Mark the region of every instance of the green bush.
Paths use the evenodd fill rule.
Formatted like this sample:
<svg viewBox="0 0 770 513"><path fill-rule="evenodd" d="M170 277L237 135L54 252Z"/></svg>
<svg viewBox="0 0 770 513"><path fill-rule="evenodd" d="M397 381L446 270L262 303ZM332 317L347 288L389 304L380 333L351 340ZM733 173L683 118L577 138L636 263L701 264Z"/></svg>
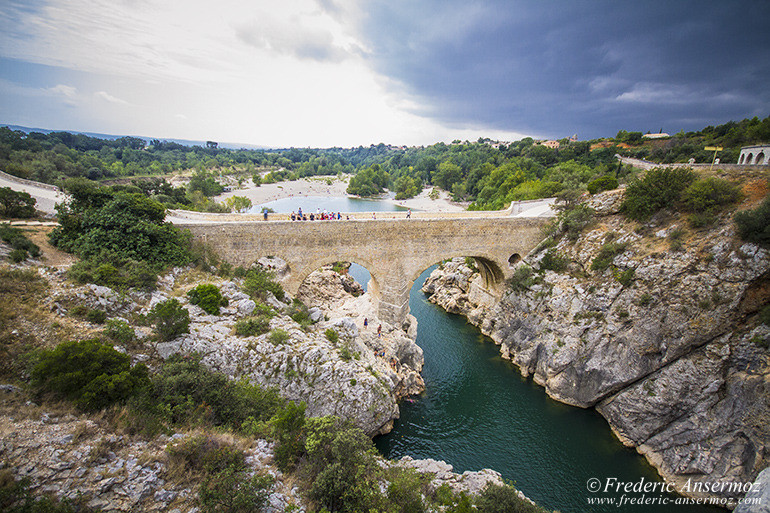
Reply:
<svg viewBox="0 0 770 513"><path fill-rule="evenodd" d="M14 263L20 263L27 259L27 251L20 249L16 249L9 252L8 258Z"/></svg>
<svg viewBox="0 0 770 513"><path fill-rule="evenodd" d="M426 478L413 469L399 469L390 478L387 490L387 498L391 504L395 507L395 512L402 513L422 513L426 511L422 498L423 494L427 495Z"/></svg>
<svg viewBox="0 0 770 513"><path fill-rule="evenodd" d="M70 309L70 314L76 317L82 318L89 322L96 324L104 324L106 317L106 312L96 309L91 309L87 306L78 304L74 306Z"/></svg>
<svg viewBox="0 0 770 513"><path fill-rule="evenodd" d="M92 309L87 312L85 317L87 321L96 324L104 324L106 320L106 311L96 309Z"/></svg>
<svg viewBox="0 0 770 513"><path fill-rule="evenodd" d="M633 281L635 274L635 268L630 268L623 271L616 270L613 274L614 278L625 287L629 286Z"/></svg>
<svg viewBox="0 0 770 513"><path fill-rule="evenodd" d="M274 452L274 459L279 468L285 471L295 467L305 450L304 442L306 417L305 416L306 405L303 401L299 403L287 402L285 406L276 412L269 422L273 435L277 442Z"/></svg>
<svg viewBox="0 0 770 513"><path fill-rule="evenodd" d="M605 175L592 181L587 184L587 188L590 194L596 194L601 191L610 190L617 188L619 183L616 177L612 175Z"/></svg>
<svg viewBox="0 0 770 513"><path fill-rule="evenodd" d="M168 300L157 303L150 311L147 317L149 321L155 324L156 331L162 340L167 341L171 340L184 333L188 333L190 320L188 310L182 307L180 303L177 299L172 298Z"/></svg>
<svg viewBox="0 0 770 513"><path fill-rule="evenodd" d="M145 290L152 290L156 286L158 270L146 262L116 257L112 255L104 254L97 258L87 258L73 264L68 271L68 276L79 283L92 283L117 289L134 288Z"/></svg>
<svg viewBox="0 0 770 513"><path fill-rule="evenodd" d="M30 489L31 485L30 479L26 477L17 481L11 470L7 468L0 470L0 510L6 513L72 513L88 511L88 509L78 508L67 500L57 501L45 495L35 496Z"/></svg>
<svg viewBox="0 0 770 513"><path fill-rule="evenodd" d="M35 208L36 200L28 192L16 191L8 187L0 187L0 215L9 218L32 218L35 214Z"/></svg>
<svg viewBox="0 0 770 513"><path fill-rule="evenodd" d="M736 214L734 219L738 229L738 234L743 240L760 244L764 246L770 246L770 195L768 195L756 209L743 211Z"/></svg>
<svg viewBox="0 0 770 513"><path fill-rule="evenodd" d="M529 265L521 265L514 271L512 276L507 282L509 290L519 292L527 290L536 283L536 279L534 276L534 270Z"/></svg>
<svg viewBox="0 0 770 513"><path fill-rule="evenodd" d="M171 469L180 469L184 472L191 472L203 476L199 496L203 511L212 513L260 511L266 501L273 482L272 478L264 474L250 475L247 468L243 451L217 437L208 434L183 439L168 447Z"/></svg>
<svg viewBox="0 0 770 513"><path fill-rule="evenodd" d="M9 259L15 263L20 263L30 256L36 258L41 255L40 248L29 240L21 229L10 226L7 222L0 225L0 238L6 243L10 245L13 249L9 255Z"/></svg>
<svg viewBox="0 0 770 513"><path fill-rule="evenodd" d="M519 497L517 492L512 486L488 484L477 497L475 503L480 513L544 513L543 509L530 503Z"/></svg>
<svg viewBox="0 0 770 513"><path fill-rule="evenodd" d="M556 249L552 248L545 252L539 264L539 268L541 271L548 270L559 272L566 270L570 260L566 257L559 253Z"/></svg>
<svg viewBox="0 0 770 513"><path fill-rule="evenodd" d="M682 168L654 168L646 173L643 179L632 181L625 190L625 197L620 209L630 218L639 221L645 221L662 208L673 206L679 202L683 191L693 183L695 176L691 170Z"/></svg>
<svg viewBox="0 0 770 513"><path fill-rule="evenodd" d="M72 197L72 201L57 205L59 224L49 235L53 245L64 251L75 253L82 258L91 258L103 264L106 260L103 256L107 254L114 259L142 261L157 267L188 264L191 260L189 232L183 232L172 224L164 222L165 210L163 205L141 194L114 190L108 187L100 187L93 182L81 178L67 180L64 187Z"/></svg>
<svg viewBox="0 0 770 513"><path fill-rule="evenodd" d="M571 240L576 241L583 229L593 221L594 210L582 204L578 204L561 210L557 216L559 220L561 229L567 236Z"/></svg>
<svg viewBox="0 0 770 513"><path fill-rule="evenodd" d="M705 212L714 211L738 201L741 197L741 193L738 186L726 180L713 177L709 177L696 180L686 188L682 194L682 199L687 209L693 212Z"/></svg>
<svg viewBox="0 0 770 513"><path fill-rule="evenodd" d="M306 436L305 445L307 462L315 477L312 484L310 494L313 499L331 511L352 512L369 511L377 506L382 499L376 477L377 466L372 441L358 428L335 417L322 417L306 419Z"/></svg>
<svg viewBox="0 0 770 513"><path fill-rule="evenodd" d="M669 248L673 251L682 251L684 247L684 243L683 239L686 233L685 229L681 227L677 227L668 234Z"/></svg>
<svg viewBox="0 0 770 513"><path fill-rule="evenodd" d="M265 474L250 475L247 469L232 466L218 472L207 475L202 482L199 493L203 513L241 513L261 511L268 499L273 482L273 478Z"/></svg>
<svg viewBox="0 0 770 513"><path fill-rule="evenodd" d="M242 468L245 464L245 456L243 452L232 445L221 440L223 439L207 434L184 438L167 447L166 451L171 459L170 466L180 466L198 473L209 472L218 472L231 467Z"/></svg>
<svg viewBox="0 0 770 513"><path fill-rule="evenodd" d="M627 246L627 243L608 242L603 245L594 259L591 264L591 270L602 272L609 267L616 256L624 252Z"/></svg>
<svg viewBox="0 0 770 513"><path fill-rule="evenodd" d="M188 291L187 296L191 303L200 307L207 313L211 315L219 315L221 306L227 306L228 302L221 294L220 290L214 284L199 284L198 286Z"/></svg>
<svg viewBox="0 0 770 513"><path fill-rule="evenodd" d="M245 337L250 336L257 336L266 333L270 330L270 317L263 315L240 320L236 322L235 327L236 335Z"/></svg>
<svg viewBox="0 0 770 513"><path fill-rule="evenodd" d="M135 330L125 321L117 319L110 319L106 321L104 333L110 340L120 344L128 344L136 339Z"/></svg>
<svg viewBox="0 0 770 513"><path fill-rule="evenodd" d="M161 370L152 380L152 386L143 407L163 417L172 424L192 424L201 423L215 425L225 425L237 430L250 418L256 421L268 421L286 402L272 389L267 389L242 381L231 381L223 374L214 372L205 367L197 356L184 357L174 356L167 361Z"/></svg>
<svg viewBox="0 0 770 513"><path fill-rule="evenodd" d="M312 319L311 321L309 310L305 304L295 298L292 303L291 307L288 309L288 313L291 318L296 322L300 324L303 328L308 326L312 324Z"/></svg>
<svg viewBox="0 0 770 513"><path fill-rule="evenodd" d="M94 410L125 401L141 392L149 383L147 368L142 363L131 368L129 356L118 352L110 346L95 340L65 342L53 349L41 351L31 373L31 384L38 394L49 394L55 397L74 401L81 409Z"/></svg>
<svg viewBox="0 0 770 513"><path fill-rule="evenodd" d="M289 333L282 329L278 328L270 332L268 336L268 341L274 345L281 345L287 342L289 338Z"/></svg>
<svg viewBox="0 0 770 513"><path fill-rule="evenodd" d="M285 294L281 285L275 281L272 273L260 267L254 267L247 270L242 289L247 294L253 299L265 300L268 292L272 293L277 299L282 300Z"/></svg>
<svg viewBox="0 0 770 513"><path fill-rule="evenodd" d="M329 328L325 330L325 335L328 340L334 344L337 344L339 340L339 335L336 330L335 331L333 328Z"/></svg>

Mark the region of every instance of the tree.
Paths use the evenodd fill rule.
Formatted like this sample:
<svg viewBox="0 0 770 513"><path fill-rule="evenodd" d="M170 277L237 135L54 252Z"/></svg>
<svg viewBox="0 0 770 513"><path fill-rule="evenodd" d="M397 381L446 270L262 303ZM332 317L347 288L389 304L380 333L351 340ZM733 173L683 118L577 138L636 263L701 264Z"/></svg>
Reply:
<svg viewBox="0 0 770 513"><path fill-rule="evenodd" d="M73 196L73 202L57 205L60 225L53 230L50 237L53 244L63 250L74 253L83 258L116 259L128 259L146 262L157 267L186 264L191 258L187 236L174 226L164 221L165 211L163 205L141 194L115 191L107 187L99 187L82 179L65 182L65 189Z"/></svg>
<svg viewBox="0 0 770 513"><path fill-rule="evenodd" d="M252 202L249 198L241 196L235 196L228 198L225 202L225 206L232 212L242 212L249 209L253 206Z"/></svg>
<svg viewBox="0 0 770 513"><path fill-rule="evenodd" d="M433 184L438 186L445 190L450 191L452 190L452 185L458 182L462 179L462 170L456 163L449 161L445 161L438 166L438 170L433 177Z"/></svg>
<svg viewBox="0 0 770 513"><path fill-rule="evenodd" d="M0 213L3 217L14 218L29 218L34 216L36 200L28 193L19 191L15 191L8 187L4 187L0 189Z"/></svg>

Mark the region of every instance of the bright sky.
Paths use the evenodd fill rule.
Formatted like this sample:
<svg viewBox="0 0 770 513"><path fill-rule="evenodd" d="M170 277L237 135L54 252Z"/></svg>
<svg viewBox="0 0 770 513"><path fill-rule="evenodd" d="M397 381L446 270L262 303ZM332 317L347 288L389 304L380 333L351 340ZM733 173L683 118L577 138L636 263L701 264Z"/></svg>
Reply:
<svg viewBox="0 0 770 513"><path fill-rule="evenodd" d="M42 128L278 146L346 147L381 143L412 145L482 137L512 141L527 136L564 137L577 133L582 139L614 135L618 129L673 132L770 113L770 32L766 29L770 2L637 2L635 7L616 1L574 2L430 0L217 0L1 0L0 5L0 123Z"/></svg>

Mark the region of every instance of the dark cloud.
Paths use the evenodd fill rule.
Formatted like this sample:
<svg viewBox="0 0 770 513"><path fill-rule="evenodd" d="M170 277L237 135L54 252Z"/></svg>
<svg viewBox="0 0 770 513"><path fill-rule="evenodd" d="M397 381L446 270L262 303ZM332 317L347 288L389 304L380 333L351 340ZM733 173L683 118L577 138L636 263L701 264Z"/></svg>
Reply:
<svg viewBox="0 0 770 513"><path fill-rule="evenodd" d="M770 2L738 1L651 1L641 2L593 1L548 2L438 0L417 3L409 0L373 0L367 3L367 17L360 31L370 50L369 58L378 71L397 80L422 102L421 112L453 125L482 124L493 128L561 137L576 132L583 138L613 135L618 129L674 131L696 129L710 124L770 113L770 31L766 30L770 14Z"/></svg>

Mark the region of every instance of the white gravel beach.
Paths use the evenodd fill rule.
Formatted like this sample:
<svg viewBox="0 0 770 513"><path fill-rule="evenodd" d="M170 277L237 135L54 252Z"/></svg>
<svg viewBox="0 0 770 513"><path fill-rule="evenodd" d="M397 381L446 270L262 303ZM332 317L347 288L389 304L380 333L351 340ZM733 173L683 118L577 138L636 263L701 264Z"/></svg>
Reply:
<svg viewBox="0 0 770 513"><path fill-rule="evenodd" d="M263 184L256 188L251 180L244 182L242 188L235 188L216 197L217 202L222 202L233 196L241 196L249 198L254 205L258 205L284 198L295 197L345 197L349 196L346 192L350 176L345 176L341 179L336 176L322 176L318 177L309 177L293 181ZM432 212L461 212L467 208L467 204L452 202L448 192L440 191L439 197L434 200L429 197L432 188L426 188L417 196L411 199L397 201L391 198L383 198L383 200L407 208L417 211Z"/></svg>

